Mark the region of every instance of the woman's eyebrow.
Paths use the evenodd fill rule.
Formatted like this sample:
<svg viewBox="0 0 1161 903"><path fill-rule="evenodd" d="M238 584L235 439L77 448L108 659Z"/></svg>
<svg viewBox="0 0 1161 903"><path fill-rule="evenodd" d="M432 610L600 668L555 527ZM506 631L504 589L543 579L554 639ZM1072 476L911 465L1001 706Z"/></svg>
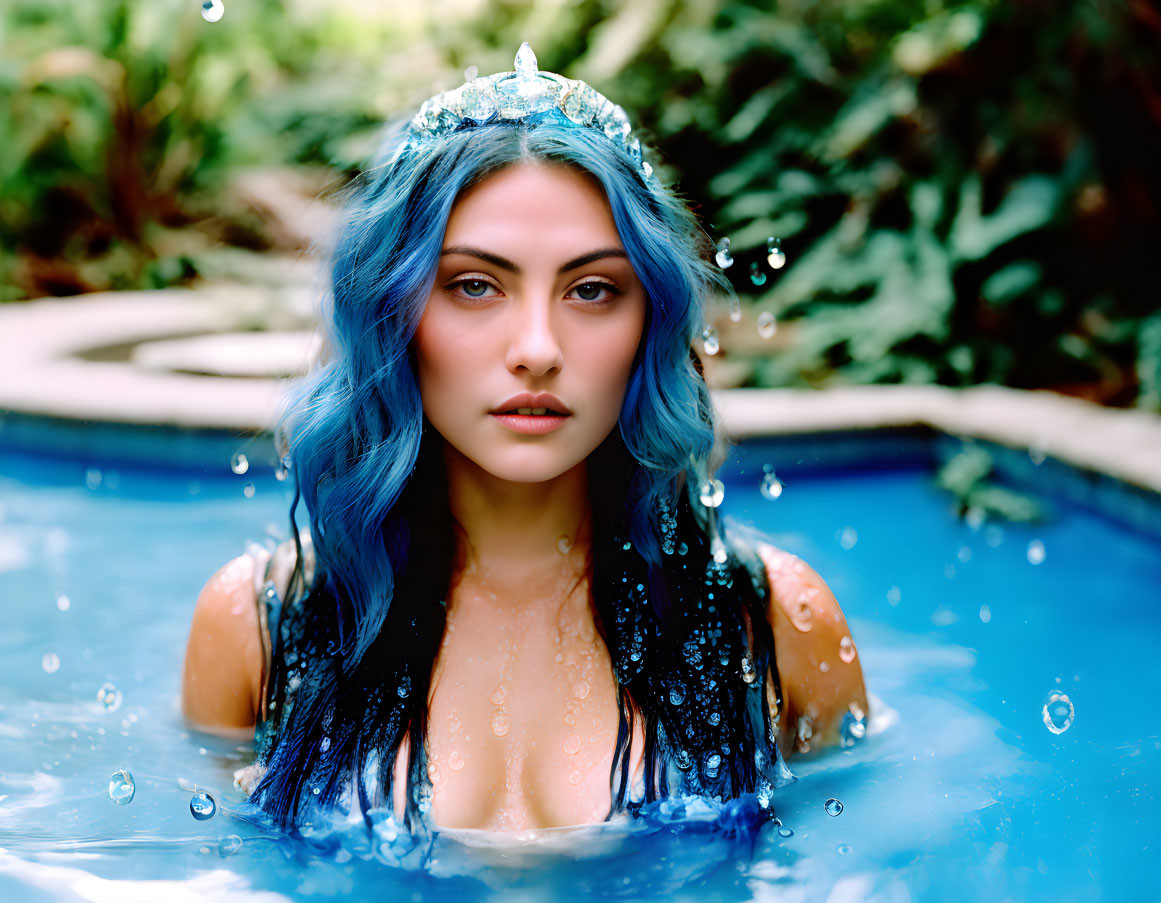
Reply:
<svg viewBox="0 0 1161 903"><path fill-rule="evenodd" d="M440 255L462 254L476 257L518 275L522 272L519 266L503 257L483 250L464 246L456 246L443 249ZM567 262L560 267L558 272L562 274L600 259L615 257L627 259L628 255L625 251L619 248L608 248L587 253Z"/></svg>

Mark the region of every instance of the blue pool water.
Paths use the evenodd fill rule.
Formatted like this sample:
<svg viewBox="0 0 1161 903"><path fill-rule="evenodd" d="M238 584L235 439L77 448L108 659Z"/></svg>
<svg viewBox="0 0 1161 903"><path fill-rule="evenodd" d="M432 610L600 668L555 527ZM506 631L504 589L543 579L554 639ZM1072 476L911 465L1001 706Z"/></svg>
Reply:
<svg viewBox="0 0 1161 903"><path fill-rule="evenodd" d="M779 792L775 806L789 837L770 827L756 838L731 838L695 811L646 823L554 832L493 844L440 835L430 847L409 851L404 839L367 841L358 830L296 843L241 819L232 772L250 760L246 746L187 731L178 708L180 665L194 600L206 577L250 541L283 534L288 488L268 471L156 471L0 452L0 900L37 900L283 900L310 896L386 900L495 900L597 897L709 900L1157 900L1161 742L1154 710L1161 693L1161 545L1156 538L1057 500L1054 520L1041 526L969 526L952 517L926 466L786 473L784 493L773 502L758 494L763 449L746 445L725 469L726 513L769 530L779 544L809 561L829 583L845 609L877 707L869 736L857 747L790 760L799 782ZM1068 694L1076 713L1071 727L1056 735L1043 722L1043 704L1050 691ZM110 775L124 767L137 785L132 803L116 806L107 795ZM218 803L214 817L197 821L189 808L194 789L208 791ZM110 712L96 698L107 680L121 692L121 704ZM832 818L822 807L832 797L844 810Z"/></svg>

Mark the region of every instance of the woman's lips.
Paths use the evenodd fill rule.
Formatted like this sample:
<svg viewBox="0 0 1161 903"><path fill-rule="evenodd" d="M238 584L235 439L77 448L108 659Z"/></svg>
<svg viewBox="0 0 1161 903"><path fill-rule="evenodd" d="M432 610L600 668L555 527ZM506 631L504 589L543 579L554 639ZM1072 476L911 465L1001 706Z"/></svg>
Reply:
<svg viewBox="0 0 1161 903"><path fill-rule="evenodd" d="M557 429L567 420L570 415L547 414L541 415L529 415L513 413L495 413L490 414L505 427L515 432L533 435L545 434Z"/></svg>

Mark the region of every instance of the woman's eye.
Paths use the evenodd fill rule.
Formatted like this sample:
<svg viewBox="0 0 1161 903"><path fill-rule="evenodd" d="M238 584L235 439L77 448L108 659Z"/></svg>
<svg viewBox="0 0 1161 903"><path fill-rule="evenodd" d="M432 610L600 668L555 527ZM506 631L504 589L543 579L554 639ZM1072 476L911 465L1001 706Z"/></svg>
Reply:
<svg viewBox="0 0 1161 903"><path fill-rule="evenodd" d="M460 294L471 299L482 299L489 296L486 294L489 289L495 288L489 282L479 279L463 279L451 283L446 287L449 289L458 289Z"/></svg>
<svg viewBox="0 0 1161 903"><path fill-rule="evenodd" d="M578 286L572 290L580 300L587 302L609 302L619 291L610 284L602 282L589 282ZM608 293L602 297L601 292Z"/></svg>

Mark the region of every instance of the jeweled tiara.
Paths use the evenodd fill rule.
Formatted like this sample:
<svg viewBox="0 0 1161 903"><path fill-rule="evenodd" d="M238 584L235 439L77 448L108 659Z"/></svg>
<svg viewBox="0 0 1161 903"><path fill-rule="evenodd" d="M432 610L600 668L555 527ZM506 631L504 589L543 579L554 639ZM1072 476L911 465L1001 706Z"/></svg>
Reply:
<svg viewBox="0 0 1161 903"><path fill-rule="evenodd" d="M627 154L648 185L654 183L653 168L643 159L640 141L632 135L632 129L625 111L584 82L538 69L536 57L528 42L523 42L516 55L513 72L503 72L483 77L471 77L461 86L434 96L425 101L409 125L406 140L396 153L397 157L424 143L454 131L466 123L479 124L500 120L530 120L548 116L561 116L577 126L594 128L604 134Z"/></svg>

